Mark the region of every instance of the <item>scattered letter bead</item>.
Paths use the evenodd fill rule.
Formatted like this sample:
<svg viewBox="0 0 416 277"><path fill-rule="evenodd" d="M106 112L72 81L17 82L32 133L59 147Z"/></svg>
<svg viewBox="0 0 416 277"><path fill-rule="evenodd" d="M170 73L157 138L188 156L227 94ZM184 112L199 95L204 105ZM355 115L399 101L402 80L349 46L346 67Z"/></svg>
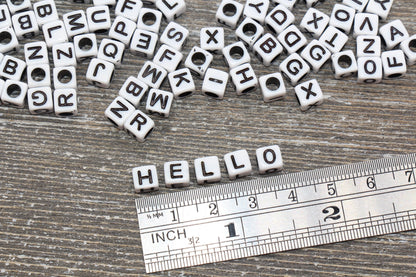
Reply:
<svg viewBox="0 0 416 277"><path fill-rule="evenodd" d="M155 4L158 9L162 12L167 21L172 21L179 17L181 15L186 11L186 5L185 0L157 0Z"/></svg>
<svg viewBox="0 0 416 277"><path fill-rule="evenodd" d="M350 7L355 9L358 12L363 12L366 6L367 6L368 0L343 0L342 3Z"/></svg>
<svg viewBox="0 0 416 277"><path fill-rule="evenodd" d="M127 119L124 124L124 129L132 136L134 137L139 141L143 143L153 130L155 125L153 120L145 114L139 110L135 110Z"/></svg>
<svg viewBox="0 0 416 277"><path fill-rule="evenodd" d="M276 5L280 5L285 7L290 10L292 10L295 5L297 1L298 0L270 0Z"/></svg>
<svg viewBox="0 0 416 277"><path fill-rule="evenodd" d="M301 57L308 63L315 73L317 73L322 67L330 58L331 56L331 52L317 40L316 39L312 41L303 49L301 53Z"/></svg>
<svg viewBox="0 0 416 277"><path fill-rule="evenodd" d="M186 41L189 34L189 32L186 28L181 25L177 23L172 21L166 27L164 31L160 37L160 43L169 45L179 51L181 50Z"/></svg>
<svg viewBox="0 0 416 277"><path fill-rule="evenodd" d="M323 100L323 96L322 91L316 79L313 79L302 83L295 87L295 91L297 99L300 105L300 110L305 111L309 109L313 106L319 105L322 104Z"/></svg>
<svg viewBox="0 0 416 277"><path fill-rule="evenodd" d="M136 29L131 40L130 47L130 51L135 54L143 56L147 58L153 58L158 40L158 35L155 33L147 30L137 29Z"/></svg>
<svg viewBox="0 0 416 277"><path fill-rule="evenodd" d="M14 31L11 27L9 27L0 30L0 53L7 53L13 51L17 51L19 48L19 43L17 37L17 36Z"/></svg>
<svg viewBox="0 0 416 277"><path fill-rule="evenodd" d="M379 18L377 15L368 13L358 13L355 15L354 24L354 28L353 35L354 37L358 37L360 35L376 35L378 34L379 24Z"/></svg>
<svg viewBox="0 0 416 277"><path fill-rule="evenodd" d="M86 77L87 81L92 84L98 87L107 88L109 88L114 75L115 67L113 63L101 59L95 58L91 60L87 70Z"/></svg>
<svg viewBox="0 0 416 277"><path fill-rule="evenodd" d="M300 24L300 29L311 36L312 37L318 39L322 34L328 25L330 20L329 16L322 12L314 8L309 8L305 14Z"/></svg>
<svg viewBox="0 0 416 277"><path fill-rule="evenodd" d="M61 89L70 88L77 89L76 71L75 67L71 66L66 66L68 67L55 67L53 70L53 76L54 88L57 89Z"/></svg>
<svg viewBox="0 0 416 277"><path fill-rule="evenodd" d="M211 68L209 68L206 73L204 79L202 86L202 92L206 95L214 98L221 99L222 99L225 93L225 92L229 77L228 73L223 71Z"/></svg>
<svg viewBox="0 0 416 277"><path fill-rule="evenodd" d="M167 75L167 71L162 67L161 67L150 61L146 61L140 71L137 77L150 87L153 88L158 88L161 86Z"/></svg>
<svg viewBox="0 0 416 277"><path fill-rule="evenodd" d="M414 35L408 39L404 41L400 44L400 48L404 53L406 57L407 63L408 65L412 65L416 64L416 35Z"/></svg>
<svg viewBox="0 0 416 277"><path fill-rule="evenodd" d="M381 19L386 20L388 16L394 0L381 0L383 1L377 0L369 0L365 11L369 13L372 13L378 15Z"/></svg>
<svg viewBox="0 0 416 277"><path fill-rule="evenodd" d="M250 17L260 23L260 24L264 24L265 18L266 17L270 2L269 0L247 0L245 5L243 14L247 17Z"/></svg>
<svg viewBox="0 0 416 277"><path fill-rule="evenodd" d="M379 36L365 35L361 35L363 36L358 36L356 40L356 52L357 50L356 56L359 57L367 57L376 56L380 57L381 55L381 40Z"/></svg>
<svg viewBox="0 0 416 277"><path fill-rule="evenodd" d="M82 10L76 10L78 11L74 11L64 14L63 17L63 21L69 38L71 38L77 35L87 33L89 32L88 24L86 15L84 11Z"/></svg>
<svg viewBox="0 0 416 277"><path fill-rule="evenodd" d="M81 34L74 37L73 39L75 54L77 61L81 62L89 58L93 58L97 56L98 52L98 48L96 35L94 33L91 33L87 34Z"/></svg>
<svg viewBox="0 0 416 277"><path fill-rule="evenodd" d="M27 84L16 80L7 79L4 84L1 95L1 100L5 105L9 105L18 108L23 108L24 106L28 88Z"/></svg>
<svg viewBox="0 0 416 277"><path fill-rule="evenodd" d="M258 87L258 80L253 69L249 63L247 63L238 66L230 70L230 75L231 77L237 93L237 95L242 95L250 92L254 90Z"/></svg>
<svg viewBox="0 0 416 277"><path fill-rule="evenodd" d="M283 47L279 42L276 37L270 34L271 33L267 33L264 35L254 44L253 49L255 53L255 54L265 66L270 66L279 56L283 51Z"/></svg>
<svg viewBox="0 0 416 277"><path fill-rule="evenodd" d="M306 38L302 33L295 25L291 25L284 30L278 35L278 39L288 53L291 54L296 52L302 48L307 44L307 40Z"/></svg>
<svg viewBox="0 0 416 277"><path fill-rule="evenodd" d="M105 5L101 6L96 6L87 8L86 11L88 25L90 32L100 33L105 32L107 32L111 27L111 21L109 7Z"/></svg>
<svg viewBox="0 0 416 277"><path fill-rule="evenodd" d="M222 0L216 13L216 18L218 22L227 26L233 29L235 29L240 18L243 12L244 7L243 4L236 2L238 1L230 0Z"/></svg>
<svg viewBox="0 0 416 277"><path fill-rule="evenodd" d="M32 88L28 89L27 97L28 105L29 110L31 114L40 114L49 113L53 112L54 109L53 104L53 96L52 91L50 87L38 87L36 88Z"/></svg>
<svg viewBox="0 0 416 277"><path fill-rule="evenodd" d="M77 66L77 62L75 54L74 46L72 42L65 42L67 43L62 43L53 45L52 48L52 55L55 67L73 66Z"/></svg>
<svg viewBox="0 0 416 277"><path fill-rule="evenodd" d="M77 92L75 89L71 88L64 88L62 89L55 89L53 93L54 103L54 110L56 115L59 116L69 116L76 115L78 111L77 108L77 103L78 101L77 96Z"/></svg>
<svg viewBox="0 0 416 277"><path fill-rule="evenodd" d="M202 49L213 52L214 53L221 52L224 47L224 29L220 27L209 27L207 28L202 28L200 34L200 44Z"/></svg>
<svg viewBox="0 0 416 277"><path fill-rule="evenodd" d="M146 166L136 167L132 169L133 180L135 192L138 193L142 192L159 190L159 185L156 167L153 165L148 165L150 166Z"/></svg>
<svg viewBox="0 0 416 277"><path fill-rule="evenodd" d="M259 79L259 83L262 93L264 102L271 102L273 101L282 99L286 94L287 93L286 89L281 73L277 72L273 73L263 76L262 75Z"/></svg>
<svg viewBox="0 0 416 277"><path fill-rule="evenodd" d="M397 78L398 78L406 74L407 70L406 59L404 54L402 50L389 50L391 51L386 51L381 54L381 57L383 66L383 70L384 78L388 79Z"/></svg>
<svg viewBox="0 0 416 277"><path fill-rule="evenodd" d="M27 65L42 64L49 64L48 51L46 43L43 41L35 41L37 42L26 43L24 46L25 60Z"/></svg>
<svg viewBox="0 0 416 277"><path fill-rule="evenodd" d="M43 36L44 34L45 41L48 47L52 47L55 44L63 43L64 42L68 42L68 38L66 30L63 21L59 20L55 21L53 21L46 23L42 26Z"/></svg>
<svg viewBox="0 0 416 277"><path fill-rule="evenodd" d="M167 187L185 187L190 185L190 178L189 165L187 161L171 161L173 162L168 162L164 163L164 167L165 185Z"/></svg>
<svg viewBox="0 0 416 277"><path fill-rule="evenodd" d="M26 12L21 12L13 15L12 17L12 21L16 36L20 39L27 38L31 38L35 36L39 33L39 29L34 12L32 11L24 11Z"/></svg>
<svg viewBox="0 0 416 277"><path fill-rule="evenodd" d="M358 71L358 82L361 83L379 83L382 81L383 73L382 62L380 57L362 57L357 59Z"/></svg>
<svg viewBox="0 0 416 277"><path fill-rule="evenodd" d="M226 62L228 65L230 69L231 69L245 63L249 63L251 59L248 51L244 44L240 41L235 43L234 43L225 47L224 48L222 52Z"/></svg>
<svg viewBox="0 0 416 277"><path fill-rule="evenodd" d="M127 100L134 106L137 108L139 105L141 100L145 94L148 90L148 86L137 78L132 76L129 76L119 91L119 95Z"/></svg>
<svg viewBox="0 0 416 277"><path fill-rule="evenodd" d="M147 30L155 33L158 34L161 26L162 17L162 13L160 11L153 9L146 8L142 8L139 13L138 19L137 22L137 27L138 29Z"/></svg>
<svg viewBox="0 0 416 277"><path fill-rule="evenodd" d="M341 51L347 42L348 40L348 36L344 33L336 28L332 26L328 26L319 39L319 43L320 42L328 49L333 53L336 53Z"/></svg>
<svg viewBox="0 0 416 277"><path fill-rule="evenodd" d="M169 115L173 100L174 95L170 92L158 89L151 88L149 92L146 104L146 110L150 113L159 115L163 117L168 117Z"/></svg>
<svg viewBox="0 0 416 277"><path fill-rule="evenodd" d="M254 20L248 17L246 17L241 23L236 30L236 36L247 45L251 49L255 42L263 35L264 31L264 30L263 26L258 23Z"/></svg>
<svg viewBox="0 0 416 277"><path fill-rule="evenodd" d="M120 67L124 57L125 48L124 44L116 40L105 38L101 41L96 58L107 61L113 63L116 67Z"/></svg>
<svg viewBox="0 0 416 277"><path fill-rule="evenodd" d="M153 59L153 62L158 65L164 68L169 72L172 72L176 70L181 62L183 58L183 54L179 51L167 45L163 44L164 45L161 45Z"/></svg>
<svg viewBox="0 0 416 277"><path fill-rule="evenodd" d="M337 28L343 31L347 34L349 34L350 30L351 30L355 15L355 9L352 8L345 5L339 4L335 4L332 11L329 24L332 26Z"/></svg>
<svg viewBox="0 0 416 277"><path fill-rule="evenodd" d="M33 4L33 10L35 13L36 19L39 27L43 26L46 23L54 21L59 20L59 16L56 7L54 0L42 0L44 1L40 1Z"/></svg>
<svg viewBox="0 0 416 277"><path fill-rule="evenodd" d="M256 149L256 154L257 162L260 174L273 173L271 172L279 171L283 169L283 162L282 158L281 151L278 145L270 145L272 146L268 146Z"/></svg>
<svg viewBox="0 0 416 277"><path fill-rule="evenodd" d="M50 87L51 85L50 67L49 64L34 64L36 65L31 65L27 66L27 83L29 88L42 87Z"/></svg>
<svg viewBox="0 0 416 277"><path fill-rule="evenodd" d="M302 80L310 71L310 67L306 62L299 54L295 53L293 53L280 63L279 68L282 74L291 84L293 86L297 85L301 79Z"/></svg>
<svg viewBox="0 0 416 277"><path fill-rule="evenodd" d="M5 77L3 78L19 81L21 80L23 73L26 68L26 63L22 60L9 55L5 55L1 61L0 66L0 76Z"/></svg>
<svg viewBox="0 0 416 277"><path fill-rule="evenodd" d="M190 71L188 68L183 68L178 70L177 70L168 74L168 77L172 93L174 94L175 98L182 98L190 95L195 92L195 84Z"/></svg>
<svg viewBox="0 0 416 277"><path fill-rule="evenodd" d="M249 156L247 151L245 150L239 150L227 154L224 156L224 160L227 171L230 179L235 179L239 177L247 176L247 175L251 174L252 170L252 168Z"/></svg>
<svg viewBox="0 0 416 277"><path fill-rule="evenodd" d="M267 15L265 21L266 25L272 32L276 34L280 34L283 30L290 26L295 21L295 17L291 11L282 5L278 5Z"/></svg>
<svg viewBox="0 0 416 277"><path fill-rule="evenodd" d="M119 41L123 43L127 46L130 45L130 42L134 32L136 30L136 26L135 22L121 16L117 16L114 20L114 21L109 31L109 37Z"/></svg>
<svg viewBox="0 0 416 277"><path fill-rule="evenodd" d="M379 32L385 43L388 50L392 49L403 41L409 38L409 34L402 22L400 19L392 21L391 22L382 26L379 30Z"/></svg>
<svg viewBox="0 0 416 277"><path fill-rule="evenodd" d="M204 184L208 183L219 182L221 179L221 172L220 167L219 160L217 156L208 156L210 157L197 158L194 162L195 173L198 185L199 184Z"/></svg>
<svg viewBox="0 0 416 277"><path fill-rule="evenodd" d="M194 75L200 78L203 78L207 69L208 69L213 59L213 55L207 51L197 46L194 46L191 50L186 59L184 63L185 67L189 68Z"/></svg>
<svg viewBox="0 0 416 277"><path fill-rule="evenodd" d="M6 4L1 4L0 7L0 29L11 27L12 27L12 25L11 16L8 8Z"/></svg>
<svg viewBox="0 0 416 277"><path fill-rule="evenodd" d="M113 123L117 128L122 129L124 128L124 124L127 118L135 111L135 107L132 104L122 97L118 96L113 101L108 107L105 111L105 115L109 121Z"/></svg>
<svg viewBox="0 0 416 277"><path fill-rule="evenodd" d="M139 12L143 5L142 1L138 0L119 0L115 8L115 15L118 16L122 16L135 22L137 21Z"/></svg>
<svg viewBox="0 0 416 277"><path fill-rule="evenodd" d="M340 79L353 75L357 72L358 68L356 58L353 51L351 50L347 50L345 51L336 53L331 55L332 64L332 68L336 79Z"/></svg>
<svg viewBox="0 0 416 277"><path fill-rule="evenodd" d="M32 8L32 5L30 0L19 0L21 1L13 0L6 0L6 3L9 9L9 10L12 15L16 13L28 10Z"/></svg>

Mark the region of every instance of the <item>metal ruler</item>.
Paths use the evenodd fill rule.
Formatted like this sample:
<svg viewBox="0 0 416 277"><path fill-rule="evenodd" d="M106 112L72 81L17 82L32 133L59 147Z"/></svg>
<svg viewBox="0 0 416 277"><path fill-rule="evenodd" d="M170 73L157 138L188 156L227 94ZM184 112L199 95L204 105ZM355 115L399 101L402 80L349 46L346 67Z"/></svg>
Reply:
<svg viewBox="0 0 416 277"><path fill-rule="evenodd" d="M224 185L141 198L136 200L141 239L146 269L148 273L289 250L409 230L416 229L416 154L371 161L249 181L232 183Z"/></svg>

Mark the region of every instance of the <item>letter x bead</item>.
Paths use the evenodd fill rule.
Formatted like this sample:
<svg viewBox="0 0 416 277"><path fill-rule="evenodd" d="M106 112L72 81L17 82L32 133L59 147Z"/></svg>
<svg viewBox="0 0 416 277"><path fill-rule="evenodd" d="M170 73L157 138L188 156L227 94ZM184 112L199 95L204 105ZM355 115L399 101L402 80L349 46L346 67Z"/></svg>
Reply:
<svg viewBox="0 0 416 277"><path fill-rule="evenodd" d="M302 83L295 87L295 91L297 99L300 105L300 110L305 111L309 109L313 106L319 105L322 104L323 100L323 96L322 91L316 79L313 79Z"/></svg>
<svg viewBox="0 0 416 277"><path fill-rule="evenodd" d="M202 28L200 34L200 41L201 47L202 49L216 53L220 51L224 48L224 29L220 27L208 27L206 28Z"/></svg>
<svg viewBox="0 0 416 277"><path fill-rule="evenodd" d="M310 8L306 13L303 18L299 26L302 31L308 34L312 37L318 39L324 31L329 23L330 18L329 17L329 16L318 10L314 8Z"/></svg>

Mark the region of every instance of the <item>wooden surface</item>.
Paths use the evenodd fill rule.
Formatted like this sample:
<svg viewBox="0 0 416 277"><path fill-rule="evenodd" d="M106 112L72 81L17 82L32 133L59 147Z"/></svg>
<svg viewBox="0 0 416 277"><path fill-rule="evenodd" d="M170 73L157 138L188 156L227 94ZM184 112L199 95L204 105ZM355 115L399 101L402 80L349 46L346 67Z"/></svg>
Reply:
<svg viewBox="0 0 416 277"><path fill-rule="evenodd" d="M309 76L318 78L325 95L324 104L305 113L299 111L292 86L285 100L268 104L263 103L259 90L240 98L229 85L224 101L211 100L200 94L201 80L196 80L198 91L194 96L174 102L170 118L164 119L155 117L156 129L145 143L139 143L125 133L114 128L103 116L104 111L128 76L137 74L145 60L128 53L121 69L117 69L111 89L98 89L85 82L86 63L78 66L79 115L69 118L59 118L52 115L33 116L26 110L0 106L0 275L14 276L27 274L101 276L121 274L128 275L145 275L144 266L134 200L138 196L134 194L130 169L136 166L155 164L159 171L159 178L163 181L162 168L164 162L179 159L191 160L208 155L222 156L228 152L247 148L254 164L254 152L256 148L273 144L280 144L285 162L284 173L288 173L379 158L391 155L416 152L416 95L415 88L416 67L411 67L406 77L374 85L357 84L355 79L335 81L327 64L320 73ZM416 276L416 231L335 244L158 273L153 276L244 276L311 275L355 275L359 274ZM184 55L194 45L199 44L199 28L214 25L215 12L219 1L195 0L187 2L188 12L177 20L191 31ZM414 0L396 0L389 19L401 19L411 34L416 33L415 7ZM71 10L86 9L86 5L74 4L69 1L55 0L60 15ZM258 76L278 70L276 65L266 69L253 56L253 66ZM298 23L306 10L302 2L295 10ZM212 67L226 70L222 58L217 55ZM327 1L318 8L329 14L334 1ZM236 41L232 31L226 27L226 44ZM222 165L223 183L228 182L225 170ZM256 170L246 180L260 177ZM198 187L193 174L191 189ZM169 193L175 190L161 188L160 193ZM353 49L354 43L350 40L347 47Z"/></svg>

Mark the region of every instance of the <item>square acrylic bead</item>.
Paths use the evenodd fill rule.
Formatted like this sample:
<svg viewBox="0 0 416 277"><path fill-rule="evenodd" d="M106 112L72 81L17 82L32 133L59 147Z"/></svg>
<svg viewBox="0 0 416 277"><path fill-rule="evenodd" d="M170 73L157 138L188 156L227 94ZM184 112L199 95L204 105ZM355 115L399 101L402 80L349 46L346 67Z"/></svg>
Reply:
<svg viewBox="0 0 416 277"><path fill-rule="evenodd" d="M109 88L111 84L114 75L115 67L113 63L97 58L95 58L90 61L86 74L86 78L89 83L94 85L98 87L107 88Z"/></svg>
<svg viewBox="0 0 416 277"><path fill-rule="evenodd" d="M225 47L224 48L222 52L226 62L230 69L231 69L245 63L249 63L251 59L248 51L243 42L240 41L229 45Z"/></svg>
<svg viewBox="0 0 416 277"><path fill-rule="evenodd" d="M141 81L137 78L133 76L131 76L127 78L127 79L124 83L119 91L119 95L127 100L134 106L137 108L139 105L141 100L148 90L148 85Z"/></svg>
<svg viewBox="0 0 416 277"><path fill-rule="evenodd" d="M59 20L59 16L56 7L54 0L42 0L44 1L40 1L33 4L33 10L35 13L36 19L39 27L43 26L46 23L54 21Z"/></svg>
<svg viewBox="0 0 416 277"><path fill-rule="evenodd" d="M12 25L11 16L8 8L6 4L1 4L0 7L0 29L11 27L12 27Z"/></svg>
<svg viewBox="0 0 416 277"><path fill-rule="evenodd" d="M271 33L267 33L261 37L253 46L253 50L255 54L265 66L270 66L279 56L283 51L283 47L279 42L276 37L270 34Z"/></svg>
<svg viewBox="0 0 416 277"><path fill-rule="evenodd" d="M123 43L113 39L104 38L101 42L98 49L97 58L106 61L110 62L116 66L114 67L120 67L124 58L125 46Z"/></svg>
<svg viewBox="0 0 416 277"><path fill-rule="evenodd" d="M12 15L19 12L26 11L33 8L30 0L22 0L18 1L14 0L6 0L6 3L8 7L10 12Z"/></svg>
<svg viewBox="0 0 416 277"><path fill-rule="evenodd" d="M269 0L247 0L244 7L243 15L251 18L263 25L266 17L270 2Z"/></svg>
<svg viewBox="0 0 416 277"><path fill-rule="evenodd" d="M14 31L12 27L6 27L8 28L1 29L0 32L0 53L9 53L7 52L17 51L19 48L19 42L17 36Z"/></svg>
<svg viewBox="0 0 416 277"><path fill-rule="evenodd" d="M381 55L381 40L379 36L367 35L361 35L363 36L358 36L356 40L356 56L359 57L368 57L375 56L380 57Z"/></svg>
<svg viewBox="0 0 416 277"><path fill-rule="evenodd" d="M53 79L54 87L55 89L59 89L70 88L77 89L76 69L72 66L68 66L66 67L57 67L53 68Z"/></svg>
<svg viewBox="0 0 416 277"><path fill-rule="evenodd" d="M73 38L73 42L74 46L75 54L77 61L81 62L87 59L96 57L98 53L98 48L96 35L94 33L90 33L88 34L82 34L78 35Z"/></svg>
<svg viewBox="0 0 416 277"><path fill-rule="evenodd" d="M383 75L383 71L382 62L380 57L362 57L357 59L358 73L358 82L361 83L380 83L382 80Z"/></svg>
<svg viewBox="0 0 416 277"><path fill-rule="evenodd" d="M185 67L189 68L194 75L200 78L203 78L207 69L208 69L213 59L213 55L207 51L197 46L194 46L189 53L184 63Z"/></svg>
<svg viewBox="0 0 416 277"><path fill-rule="evenodd" d="M86 15L84 11L82 10L76 10L78 11L74 11L64 14L63 17L63 21L69 38L71 38L77 35L87 33L89 32L88 24Z"/></svg>
<svg viewBox="0 0 416 277"><path fill-rule="evenodd" d="M53 98L52 89L49 87L39 87L35 88L29 88L27 94L28 108L31 114L41 114L50 113L54 111L53 102Z"/></svg>
<svg viewBox="0 0 416 277"><path fill-rule="evenodd" d="M407 63L408 65L412 65L416 64L416 35L413 35L408 39L404 41L400 44L400 48L404 53L406 57Z"/></svg>
<svg viewBox="0 0 416 277"><path fill-rule="evenodd" d="M398 49L399 50L392 50L383 52L381 55L382 62L383 66L383 70L384 78L387 79L399 78L406 74L407 70L406 60L404 52L402 50Z"/></svg>
<svg viewBox="0 0 416 277"><path fill-rule="evenodd" d="M322 67L330 58L331 56L331 52L323 45L316 39L312 41L302 50L301 55L301 57L307 62L315 73L317 73Z"/></svg>
<svg viewBox="0 0 416 277"><path fill-rule="evenodd" d="M185 0L157 0L155 4L157 8L161 11L164 17L168 22L172 21L176 19L186 11L186 5Z"/></svg>
<svg viewBox="0 0 416 277"><path fill-rule="evenodd" d="M167 75L167 71L162 67L161 67L150 61L146 61L148 62L145 62L140 71L138 75L138 78L150 87L153 88L158 88L161 86Z"/></svg>
<svg viewBox="0 0 416 277"><path fill-rule="evenodd" d="M219 160L217 156L210 156L208 157L198 158L194 160L194 164L195 174L197 181L198 184L204 184L208 183L219 182L221 179L221 172L220 167Z"/></svg>
<svg viewBox="0 0 416 277"><path fill-rule="evenodd" d="M147 30L137 29L136 29L132 37L130 45L130 52L137 55L143 56L149 59L153 58L158 40L158 35L155 33Z"/></svg>
<svg viewBox="0 0 416 277"><path fill-rule="evenodd" d="M238 66L230 70L230 75L234 85L237 95L242 95L250 92L254 90L258 87L258 80L254 71L252 67L249 63L246 63Z"/></svg>
<svg viewBox="0 0 416 277"><path fill-rule="evenodd" d="M296 52L302 48L307 44L307 40L306 38L298 28L294 25L290 25L278 35L278 39L279 41L287 52L287 53L291 54Z"/></svg>
<svg viewBox="0 0 416 277"><path fill-rule="evenodd" d="M79 112L77 107L78 103L77 93L76 89L70 88L64 88L62 89L55 89L53 93L54 105L54 111L57 116L62 116L62 117L75 115Z"/></svg>
<svg viewBox="0 0 416 277"><path fill-rule="evenodd" d="M42 87L50 87L51 85L51 81L50 68L49 64L34 64L36 65L31 65L27 66L27 83L29 88Z"/></svg>
<svg viewBox="0 0 416 277"><path fill-rule="evenodd" d="M157 172L156 167L153 165L149 165L147 166L136 167L132 169L132 170L134 189L136 193L159 190L159 184Z"/></svg>
<svg viewBox="0 0 416 277"><path fill-rule="evenodd" d="M12 22L14 30L18 39L31 38L39 34L39 29L38 24L36 20L36 17L33 11L24 11L26 12L21 12L13 15L12 18Z"/></svg>
<svg viewBox="0 0 416 277"><path fill-rule="evenodd" d="M117 40L123 43L127 46L130 45L130 42L134 32L136 29L136 23L128 19L121 16L117 16L114 20L112 25L109 31L109 37L113 39Z"/></svg>
<svg viewBox="0 0 416 277"><path fill-rule="evenodd" d="M113 101L107 108L105 111L105 115L108 120L114 124L117 128L122 129L124 128L124 124L127 118L135 111L135 107L129 102L122 97L118 96Z"/></svg>
<svg viewBox="0 0 416 277"><path fill-rule="evenodd" d="M276 34L280 34L283 30L290 26L295 21L295 17L291 11L287 8L282 5L278 5L271 11L267 14L265 21L265 23L269 30Z"/></svg>
<svg viewBox="0 0 416 277"><path fill-rule="evenodd" d="M368 13L358 13L355 15L354 24L353 37L357 37L360 35L376 35L378 34L379 24L379 18L377 15Z"/></svg>
<svg viewBox="0 0 416 277"><path fill-rule="evenodd" d="M351 30L355 15L355 9L345 5L341 4L335 4L332 11L330 18L329 25L330 25L339 29L343 31L347 34L349 34Z"/></svg>
<svg viewBox="0 0 416 277"><path fill-rule="evenodd" d="M7 79L2 87L1 100L3 104L18 108L23 108L25 104L25 101L27 93L28 87L26 83L15 80Z"/></svg>
<svg viewBox="0 0 416 277"><path fill-rule="evenodd" d="M217 10L216 14L216 18L218 22L227 26L233 29L235 29L238 23L243 12L244 7L243 4L233 0L222 0Z"/></svg>
<svg viewBox="0 0 416 277"><path fill-rule="evenodd" d="M343 4L355 9L358 12L363 12L366 6L367 6L368 0L342 0L342 4Z"/></svg>
<svg viewBox="0 0 416 277"><path fill-rule="evenodd" d="M151 133L153 130L155 126L154 121L148 116L139 110L136 110L128 117L124 124L124 129L132 136L136 138L136 140L141 141L139 142L144 142Z"/></svg>
<svg viewBox="0 0 416 277"><path fill-rule="evenodd" d="M221 99L222 99L225 93L226 87L228 82L229 76L228 72L225 72L217 69L209 68L206 73L204 79L202 86L202 92L206 95L214 98Z"/></svg>
<svg viewBox="0 0 416 277"><path fill-rule="evenodd" d="M329 16L322 12L314 8L309 8L302 19L300 23L300 28L304 33L308 34L312 37L318 39L324 31L328 25L330 20Z"/></svg>
<svg viewBox="0 0 416 277"><path fill-rule="evenodd" d="M42 29L45 41L48 47L52 47L53 45L61 43L68 42L68 38L66 30L63 21L59 20L55 21L53 21L46 23L42 26Z"/></svg>
<svg viewBox="0 0 416 277"><path fill-rule="evenodd" d="M188 68L183 68L178 70L177 70L168 74L168 78L172 93L173 93L175 98L182 98L190 95L195 92L195 84L190 71Z"/></svg>
<svg viewBox="0 0 416 277"><path fill-rule="evenodd" d="M365 10L366 12L375 14L379 16L382 20L386 20L390 12L394 0L382 0L384 1L376 0L369 0Z"/></svg>
<svg viewBox="0 0 416 277"><path fill-rule="evenodd" d="M336 79L340 79L348 77L353 75L357 73L358 67L357 63L356 58L353 51L351 50L347 50L345 51L339 52L334 54L333 53L331 57L332 63L332 69L334 73L334 75Z"/></svg>
<svg viewBox="0 0 416 277"><path fill-rule="evenodd" d="M55 67L74 66L78 65L77 64L77 60L75 55L74 44L71 42L65 42L67 43L62 43L53 45L52 48L52 55Z"/></svg>
<svg viewBox="0 0 416 277"><path fill-rule="evenodd" d="M46 43L43 41L36 41L34 42L26 43L24 46L24 50L25 60L27 65L42 64L49 64L48 51Z"/></svg>
<svg viewBox="0 0 416 277"><path fill-rule="evenodd" d="M1 61L0 64L0 76L9 79L13 80L20 81L24 72L26 68L26 63L22 60L9 55L5 55Z"/></svg>
<svg viewBox="0 0 416 277"><path fill-rule="evenodd" d="M263 35L264 31L264 27L254 20L248 17L246 17L241 23L236 30L236 36L242 41L251 49L255 42Z"/></svg>
<svg viewBox="0 0 416 277"><path fill-rule="evenodd" d="M259 79L259 84L262 94L264 102L270 102L282 99L286 94L287 92L282 75L278 72L274 73L273 73L262 76Z"/></svg>
<svg viewBox="0 0 416 277"><path fill-rule="evenodd" d="M380 27L379 32L380 36L382 37L388 51L392 49L403 41L409 38L409 34L406 28L402 22L402 21L398 19L390 22Z"/></svg>
<svg viewBox="0 0 416 277"><path fill-rule="evenodd" d="M185 187L190 185L190 178L189 165L187 161L170 161L172 162L168 162L164 163L164 167L165 185L167 187Z"/></svg>
<svg viewBox="0 0 416 277"><path fill-rule="evenodd" d="M202 49L213 52L214 53L221 52L224 47L225 40L224 39L224 29L220 27L205 27L207 28L202 28L200 32L200 45Z"/></svg>
<svg viewBox="0 0 416 277"><path fill-rule="evenodd" d="M187 39L189 34L189 32L186 28L181 25L177 23L172 21L167 25L162 34L160 37L160 43L168 45L174 48L179 51L181 50Z"/></svg>
<svg viewBox="0 0 416 277"><path fill-rule="evenodd" d="M328 26L319 39L319 42L323 44L327 49L334 53L340 52L348 41L348 36L344 33L338 29L332 26Z"/></svg>
<svg viewBox="0 0 416 277"><path fill-rule="evenodd" d="M224 162L230 179L232 180L237 178L240 177L246 176L251 174L252 170L252 168L249 155L248 154L247 150L238 150L224 155Z"/></svg>
<svg viewBox="0 0 416 277"><path fill-rule="evenodd" d="M151 88L148 94L146 105L146 109L149 113L154 114L156 114L163 117L168 117L170 112L173 100L174 95L170 92L158 89Z"/></svg>
<svg viewBox="0 0 416 277"><path fill-rule="evenodd" d="M143 5L142 1L138 0L119 0L116 5L115 10L115 15L118 16L122 16L135 22L137 21L139 12Z"/></svg>
<svg viewBox="0 0 416 277"><path fill-rule="evenodd" d="M299 54L295 53L293 53L280 63L279 68L282 74L290 83L293 86L297 85L310 71L310 67L309 66L306 62Z"/></svg>
<svg viewBox="0 0 416 277"><path fill-rule="evenodd" d="M280 5L285 7L290 10L292 10L295 6L297 2L297 0L272 0L270 1L276 5Z"/></svg>
<svg viewBox="0 0 416 277"><path fill-rule="evenodd" d="M147 30L155 33L158 34L161 26L162 17L162 13L160 11L153 9L146 8L142 8L139 13L138 19L137 22L137 27L138 29Z"/></svg>
<svg viewBox="0 0 416 277"><path fill-rule="evenodd" d="M109 6L103 5L101 6L96 6L90 7L86 9L86 13L89 30L91 32L100 33L107 32L111 27L111 22Z"/></svg>
<svg viewBox="0 0 416 277"><path fill-rule="evenodd" d="M323 94L319 84L316 79L312 79L312 80L307 81L298 85L295 87L295 91L296 97L302 111L305 111L309 109L313 106L316 106L322 104L323 100Z"/></svg>
<svg viewBox="0 0 416 277"><path fill-rule="evenodd" d="M326 0L303 0L308 8L315 7L319 5L321 3L325 1ZM338 1L340 0L336 0Z"/></svg>
<svg viewBox="0 0 416 277"><path fill-rule="evenodd" d="M271 146L262 147L257 149L256 152L256 158L259 171L260 174L272 173L273 172L282 170L284 166L280 148L278 145L269 145Z"/></svg>
<svg viewBox="0 0 416 277"><path fill-rule="evenodd" d="M164 45L161 45L154 57L153 60L154 63L164 68L169 72L172 72L176 70L181 62L183 58L183 54L179 51L167 45L163 44Z"/></svg>

